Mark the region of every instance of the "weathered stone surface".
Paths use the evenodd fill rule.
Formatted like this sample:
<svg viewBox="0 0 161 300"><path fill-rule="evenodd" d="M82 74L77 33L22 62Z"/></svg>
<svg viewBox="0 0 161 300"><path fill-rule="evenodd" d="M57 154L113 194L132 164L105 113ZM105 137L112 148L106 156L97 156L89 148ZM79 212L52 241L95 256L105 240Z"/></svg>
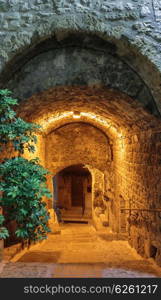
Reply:
<svg viewBox="0 0 161 300"><path fill-rule="evenodd" d="M122 0L108 1L102 0L98 1L94 0L85 1L79 0L68 1L70 0L58 1L54 0L40 1L15 1L8 1L0 0L1 27L0 38L1 42L0 57L0 69L9 74L11 70L6 69L6 64L12 60L12 67L14 71L17 64L16 55L26 55L28 47L33 47L43 39L44 40L55 34L58 40L62 40L65 36L71 32L86 32L100 36L105 40L113 41L117 49L117 54L135 70L149 87L155 99L159 109L161 112L160 95L161 90L160 83L161 59L160 58L160 36L161 32L160 11L160 2L157 0L128 0L130 1Z"/></svg>
<svg viewBox="0 0 161 300"><path fill-rule="evenodd" d="M161 56L160 52L161 30L161 5L159 0L113 0L108 1L86 0L45 0L24 1L12 0L8 1L0 0L0 73L0 86L14 88L15 94L24 99L32 96L30 100L22 103L22 116L31 121L36 121L43 126L44 137L39 137L37 153L45 166L48 149L44 142L52 140L51 131L65 134L54 139L53 146L58 150L53 153L51 148L48 162L48 166L53 170L49 163L54 162L55 171L72 163L76 159L80 158L80 163L87 163L95 167L101 168L101 173L95 172L93 183L94 192L103 191L99 195L101 203L105 204L104 196L112 195L105 210L109 212L109 224L115 232L123 231L128 232L131 243L141 255L152 256L160 265L160 218L151 209L160 208L161 190L160 180L161 170L161 156L160 121L146 111L145 107L154 115L161 111ZM87 114L82 120L80 127L82 141L74 132L75 124L68 125L68 129L57 129L73 121L72 110L77 110ZM130 207L139 209L148 208L151 212L142 212L136 213L131 216L120 214L120 210ZM138 102L125 95L111 91L102 91L101 85L114 88L124 92L143 104L144 108L140 106ZM86 132L83 128L84 121L98 128L93 135L93 127ZM101 142L104 134L110 139L104 148L105 142L99 143L100 139L97 134L102 129ZM70 85L82 85L95 86L95 88L74 87ZM74 143L63 138L68 136L69 131ZM56 85L69 85L65 88L61 87L53 90ZM39 95L32 95L46 89L50 89ZM61 151L57 146L56 140L62 145ZM70 112L70 117L63 115L65 111ZM100 180L105 174L105 184ZM50 187L53 181L49 177ZM89 144L83 147L87 140ZM110 163L106 158L110 156Z"/></svg>
<svg viewBox="0 0 161 300"><path fill-rule="evenodd" d="M83 163L102 170L93 174L93 189L98 195L98 199L105 208L99 212L95 212L96 216L94 221L98 224L99 220L99 214L104 213L108 215L109 224L115 232L128 232L133 240L132 245L143 255L147 255L148 251L142 237L139 241L138 236L144 236L146 240L155 239L159 246L160 241L159 226L155 222L155 215L151 212L137 215L135 225L129 225L136 229L129 232L128 215L124 213L120 214L120 209L129 208L130 204L132 208L152 208L155 202L155 207L160 208L160 176L161 172L160 163L160 139L159 120L148 113L135 101L124 95L107 89L90 87L58 87L33 96L28 100L22 102L21 115L30 120L35 121L45 126L43 122L49 122L45 131L48 134L46 146L46 159L48 167L54 174L64 168L73 164ZM103 134L89 126L82 123L77 125L73 124L73 117L67 118L64 114L64 119L54 120L54 112L57 119L63 112L75 110L79 108L80 112L88 112L90 118L84 119L80 116L80 122L90 123L103 131L108 138L106 139ZM91 112L95 117L91 121L90 116ZM93 206L95 205L96 195L93 198ZM106 195L110 197L107 206ZM117 130L113 133L113 127L117 126ZM100 115L102 122L100 127L99 123ZM103 117L107 121L103 124ZM104 176L105 184L101 178ZM50 121L51 115L53 119ZM72 123L68 125L65 123Z"/></svg>
<svg viewBox="0 0 161 300"><path fill-rule="evenodd" d="M33 95L30 99L22 101L20 104L19 112L23 118L27 119L27 120L36 122L42 125L44 132L49 133L53 128L57 128L61 126L74 121L72 112L79 109L80 112L85 113L80 119L80 121L85 121L99 128L109 136L116 136L123 131L125 135L132 134L132 132L140 131L157 127L159 132L160 120L149 113L138 103L134 100L126 95L111 89L101 87L71 86L64 87L57 87L41 93ZM63 116L64 112L69 112L69 117L68 114ZM49 120L53 116L53 122ZM147 139L145 137L143 133L143 138Z"/></svg>
<svg viewBox="0 0 161 300"><path fill-rule="evenodd" d="M108 43L103 43L98 39L85 36L80 39L76 38L55 44L54 40L51 40L47 45L42 46L45 53L40 54L35 57L30 59L25 65L21 66L20 70L12 78L7 85L8 88L14 91L14 95L19 98L22 99L28 98L34 94L56 86L73 85L102 86L111 88L115 88L127 94L142 103L144 107L157 116L158 113L155 102L148 88L143 81L130 66L117 57L115 47ZM53 47L56 47L51 50L47 50ZM93 49L91 49L91 45L93 45ZM39 48L38 52L42 52ZM72 46L74 42L75 47Z"/></svg>
<svg viewBox="0 0 161 300"><path fill-rule="evenodd" d="M26 253L20 256L16 262L11 262L5 265L1 274L0 273L0 278L44 278L49 277L60 278L69 278L73 277L88 278L94 277L95 278L116 278L157 277L161 277L161 270L149 261L142 258L129 246L127 242L118 238L113 234L108 232L105 234L98 234L91 225L80 224L63 224L61 227L61 235L50 235L48 240L36 247L31 249Z"/></svg>
<svg viewBox="0 0 161 300"><path fill-rule="evenodd" d="M98 189L104 188L99 186L102 181L96 176L96 172L92 171L92 177L97 183L97 187L95 183L92 189L92 181L90 185L91 189L91 193L87 193L87 186L90 181L89 178L91 178L90 173L87 176L83 175L82 179L83 191L84 211L83 216L81 207L82 203L79 200L79 207L75 207L72 201L72 195L73 180L80 181L80 176L77 170L77 180L71 170L71 176L69 176L69 171L66 175L66 167L71 166L75 166L83 163L84 167L89 165L91 168L104 169L111 160L111 152L108 139L101 131L90 125L82 123L77 123L73 124L69 124L60 128L49 134L46 140L46 152L45 163L47 167L54 176L57 175L56 179L57 185L57 194L54 198L54 204L50 206L65 208L66 210L61 212L62 220L91 220L92 214L92 209L93 205L98 206L95 202L95 191ZM57 174L60 169L61 173Z"/></svg>
<svg viewBox="0 0 161 300"><path fill-rule="evenodd" d="M125 205L127 208L138 209L135 211L131 211L130 216L128 211L123 213L124 221L128 218L128 224L127 229L129 232L131 245L142 255L146 257L153 257L158 263L160 259L160 220L157 212L153 211L154 208L160 208L160 201L159 199L161 184L158 179L161 173L160 160L160 155L157 149L157 140L159 139L160 133L148 135L144 134L135 135L128 139L125 139L122 147L122 142L116 146L114 151L115 155L115 163L117 175L117 179L118 195L122 195L125 200ZM154 244L156 248L156 254L151 254L150 248ZM123 149L121 154L120 151L121 147Z"/></svg>

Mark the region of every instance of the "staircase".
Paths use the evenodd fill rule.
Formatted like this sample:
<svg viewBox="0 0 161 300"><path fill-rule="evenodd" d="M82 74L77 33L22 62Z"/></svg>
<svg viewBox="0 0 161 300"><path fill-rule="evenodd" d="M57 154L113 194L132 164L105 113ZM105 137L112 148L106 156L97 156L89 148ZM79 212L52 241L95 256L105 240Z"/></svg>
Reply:
<svg viewBox="0 0 161 300"><path fill-rule="evenodd" d="M62 221L73 222L85 222L87 223L91 220L92 216L90 211L89 210L85 210L83 214L82 207L72 207L72 208L64 210L61 211L61 215Z"/></svg>

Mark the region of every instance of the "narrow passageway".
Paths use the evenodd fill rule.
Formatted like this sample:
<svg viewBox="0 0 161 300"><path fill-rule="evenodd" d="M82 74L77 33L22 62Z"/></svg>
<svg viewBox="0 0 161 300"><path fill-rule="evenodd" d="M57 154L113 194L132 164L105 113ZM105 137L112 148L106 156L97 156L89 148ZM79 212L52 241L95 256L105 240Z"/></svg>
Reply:
<svg viewBox="0 0 161 300"><path fill-rule="evenodd" d="M103 85L99 86L77 85L64 85L45 90L38 94L34 94L28 99L22 101L19 111L19 115L28 121L35 122L41 126L43 134L37 134L38 143L34 155L26 155L27 160L38 156L43 166L50 171L47 177L47 186L53 196L46 200L48 211L51 217L49 225L53 233L59 221L87 221L93 224L98 231L105 230L109 226L113 232L128 235L130 244L142 257L153 258L157 264L161 267L160 234L160 180L160 134L161 124L156 117L148 111L129 95ZM63 257L62 252L60 257L56 260L57 264ZM100 247L99 243L95 247ZM68 249L68 240L66 245Z"/></svg>
<svg viewBox="0 0 161 300"><path fill-rule="evenodd" d="M43 166L49 170L47 177L47 186L53 196L49 199L45 199L50 218L49 225L51 233L46 241L32 248L14 262L10 262L4 266L1 277L123 277L161 277L161 271L153 266L152 259L161 267L160 234L160 179L160 130L157 119L127 95L105 87L71 86L60 86L35 95L22 103L19 113L23 118L41 125L43 133L36 136L38 140L35 154L24 154L27 159L39 158ZM55 234L60 224L61 234Z"/></svg>
<svg viewBox="0 0 161 300"><path fill-rule="evenodd" d="M61 225L61 234L50 234L48 240L39 245L37 245L27 252L17 258L17 261L6 264L0 277L69 277L107 277L111 278L116 277L124 278L133 277L161 277L161 270L157 267L149 260L144 259L137 254L135 250L131 248L126 240L121 240L121 236L117 236L106 230L106 235L103 231L97 232L92 225L85 224L65 223Z"/></svg>
<svg viewBox="0 0 161 300"><path fill-rule="evenodd" d="M6 217L3 226L7 227L10 236L5 239L0 237L0 277L15 277L36 278L51 277L161 277L161 96L161 62L160 42L161 1L134 1L96 1L42 0L36 1L22 0L20 1L0 1L1 25L1 34L2 40L0 52L0 89L7 89L13 91L13 98L17 98L19 105L15 107L16 114L25 121L37 124L40 128L31 139L31 147L28 138L21 139L26 143L23 158L30 162L37 157L42 167L49 171L46 176L47 188L50 192L50 198L42 197L47 210L46 224L51 231L46 240L20 253L11 260L11 256L21 249L21 243L30 243L31 239L27 234L35 228L34 236L44 227L36 220L39 213L31 213L21 207L21 201L34 211L35 205L34 196L28 197L28 192L18 194L20 182L12 188L7 184L7 191L20 206L18 211L27 219L27 225L21 224L21 217L16 219L18 213L9 218L10 208L6 202L1 203L0 212ZM13 111L13 119L16 126L16 135L10 133L12 117L9 112L9 131L3 128L0 140L4 140L4 135L7 131L12 142L18 150L19 123L15 121ZM0 151L2 161L21 154L13 150L9 142L4 152ZM32 194L37 184L34 179L29 187ZM2 113L2 122L6 127L7 122ZM33 154L33 140L37 140ZM27 180L26 172L21 172L22 176ZM29 224L28 215L33 216ZM21 232L22 226L26 229ZM2 187L0 193L4 194Z"/></svg>

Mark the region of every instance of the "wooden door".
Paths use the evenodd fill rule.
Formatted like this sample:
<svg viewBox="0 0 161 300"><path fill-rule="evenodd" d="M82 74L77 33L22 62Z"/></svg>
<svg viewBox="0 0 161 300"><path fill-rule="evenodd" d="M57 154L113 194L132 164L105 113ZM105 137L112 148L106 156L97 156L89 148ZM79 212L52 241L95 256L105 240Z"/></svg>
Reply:
<svg viewBox="0 0 161 300"><path fill-rule="evenodd" d="M71 194L72 202L72 206L76 206L83 207L83 180L82 176L73 175L72 177Z"/></svg>

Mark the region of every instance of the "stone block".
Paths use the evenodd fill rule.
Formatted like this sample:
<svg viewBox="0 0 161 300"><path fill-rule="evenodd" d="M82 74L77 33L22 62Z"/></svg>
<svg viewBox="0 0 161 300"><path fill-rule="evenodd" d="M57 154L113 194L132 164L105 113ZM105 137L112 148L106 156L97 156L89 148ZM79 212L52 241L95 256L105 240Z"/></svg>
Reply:
<svg viewBox="0 0 161 300"><path fill-rule="evenodd" d="M8 22L8 29L11 31L18 30L16 29L20 28L20 22L16 20L11 20L13 21Z"/></svg>
<svg viewBox="0 0 161 300"><path fill-rule="evenodd" d="M161 247L157 249L157 252L155 260L157 264L161 267Z"/></svg>
<svg viewBox="0 0 161 300"><path fill-rule="evenodd" d="M148 17L151 13L151 11L149 7L144 5L143 5L141 9L141 14L140 12L141 17Z"/></svg>
<svg viewBox="0 0 161 300"><path fill-rule="evenodd" d="M149 240L145 240L144 243L144 248L145 256L146 258L150 258L151 254L150 256L150 241Z"/></svg>
<svg viewBox="0 0 161 300"><path fill-rule="evenodd" d="M14 13L7 14L5 15L5 19L8 20L19 20L20 18L20 14L17 12L12 12Z"/></svg>
<svg viewBox="0 0 161 300"><path fill-rule="evenodd" d="M103 223L107 223L107 219L105 215L106 214L100 214L99 217L102 223L103 225Z"/></svg>

